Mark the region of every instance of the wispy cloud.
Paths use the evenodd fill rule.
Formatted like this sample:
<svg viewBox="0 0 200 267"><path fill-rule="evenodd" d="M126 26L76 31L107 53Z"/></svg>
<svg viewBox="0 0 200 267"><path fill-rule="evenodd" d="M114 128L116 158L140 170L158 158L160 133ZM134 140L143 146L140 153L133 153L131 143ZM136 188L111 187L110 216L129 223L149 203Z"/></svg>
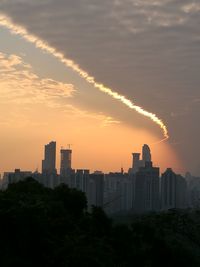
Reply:
<svg viewBox="0 0 200 267"><path fill-rule="evenodd" d="M200 3L194 2L190 2L192 3L188 3L182 6L182 10L186 13L199 13L200 9Z"/></svg>
<svg viewBox="0 0 200 267"><path fill-rule="evenodd" d="M97 122L101 126L105 127L120 122L111 117L101 113L95 113L80 109L70 104L70 99L75 96L76 90L72 84L68 84L57 81L50 78L41 78L35 73L30 64L28 64L19 56L13 54L9 55L0 52L0 104L3 106L11 105L14 110L8 112L7 116L0 116L0 125L3 126L15 125L19 127L23 127L27 125L38 126L42 123L44 126L45 122L32 121L28 118L26 113L38 107L33 105L44 105L49 108L57 109L64 114L66 114L68 118L71 117L76 120L85 119L90 119Z"/></svg>
<svg viewBox="0 0 200 267"><path fill-rule="evenodd" d="M51 105L51 106L59 104L59 98L67 98L72 97L76 90L72 84L68 84L57 81L50 78L41 78L36 74L34 72L30 65L24 62L22 58L16 55L7 55L0 52L0 85L1 91L0 98L0 102L25 103L43 103L46 105Z"/></svg>

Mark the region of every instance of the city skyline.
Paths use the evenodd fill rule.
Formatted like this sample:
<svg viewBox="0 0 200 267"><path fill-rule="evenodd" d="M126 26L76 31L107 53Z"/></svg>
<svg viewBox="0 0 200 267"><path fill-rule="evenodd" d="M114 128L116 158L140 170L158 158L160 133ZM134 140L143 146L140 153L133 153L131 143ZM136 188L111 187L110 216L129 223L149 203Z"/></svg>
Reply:
<svg viewBox="0 0 200 267"><path fill-rule="evenodd" d="M56 141L52 141L44 145L44 156L42 160L42 167L41 172L37 170L33 172L16 168L13 172L4 172L2 179L0 181L0 186L1 190L6 190L10 185L30 178L35 180L46 187L53 189L67 184L68 188L76 189L85 193L87 200L89 210L94 205L103 208L107 214L124 213L144 213L154 211L156 212L176 208L195 207L199 205L199 197L200 191L199 182L200 178L193 176L189 173L183 176L173 171L172 168L167 168L162 174L159 167L155 165L152 159L152 154L149 145L145 144L142 147L141 153L136 152L132 153L132 164L127 171L121 167L120 171L105 173L100 170L93 171L86 168L76 170L73 166L73 152L71 148L71 144L68 145L68 149L60 148L60 171L56 169Z"/></svg>
<svg viewBox="0 0 200 267"><path fill-rule="evenodd" d="M38 171L42 174L48 175L53 174L58 174L62 176L68 175L72 170L89 170L93 172L111 173L120 172L123 170L124 173L130 173L135 174L140 168L145 166L145 163L154 162L160 168L162 173L173 166L168 166L164 168L158 165L153 159L152 154L152 150L148 144L143 144L140 150L135 151L130 154L130 163L126 169L122 163L115 169L109 169L106 171L100 168L93 168L90 166L85 166L77 167L74 161L74 157L79 156L73 153L72 144L69 144L65 147L61 146L60 149L57 145L57 141L52 140L42 146L44 147L40 154L42 154L41 159L38 159L38 162L42 162L34 169L26 169L30 172L38 172ZM12 169L18 170L25 169L20 166L16 166ZM9 170L3 170L2 174L11 171ZM189 171L180 174L185 175L185 173L189 173Z"/></svg>
<svg viewBox="0 0 200 267"><path fill-rule="evenodd" d="M94 169L117 170L122 164L126 170L130 165L130 154L134 151L138 151L142 144L146 143L151 145L155 163L163 169L172 166L175 171L182 173L188 170L196 175L200 175L199 142L200 127L197 122L199 118L199 79L198 71L200 63L199 58L199 4L195 1L168 0L158 1L132 0L95 2L91 0L70 2L59 0L54 3L50 0L42 1L6 0L0 2L0 88L1 92L0 103L0 144L1 148L0 159L0 172L15 168L14 164L24 169L42 168L38 160L41 156L40 147L48 140L56 139L59 147L69 142L73 144L75 155L74 162L77 167L90 166Z"/></svg>
<svg viewBox="0 0 200 267"><path fill-rule="evenodd" d="M2 230L0 242L0 261L2 266L64 266L130 266L147 267L200 266L200 141L200 74L200 0L55 0L0 0L0 226Z"/></svg>
<svg viewBox="0 0 200 267"><path fill-rule="evenodd" d="M95 171L102 171L103 173L116 172L120 171L122 169L126 172L128 172L130 168L135 168L134 165L137 166L136 169L137 170L147 161L152 161L152 151L154 155L154 150L153 144L151 148L146 144L142 144L142 150L140 146L140 148L133 151L128 155L126 155L126 159L124 159L124 162L129 162L123 165L123 160L117 160L119 164L116 168L105 168L101 162L101 157L96 158L97 165L94 168L88 161L84 161L81 157L83 157L88 153L87 148L82 154L76 154L77 150L74 154L72 147L75 145L69 144L65 146L59 146L57 141L55 139L50 141L44 145L44 150L40 149L40 160L38 157L33 167L29 167L33 166L32 163L25 168L23 162L23 158L20 165L15 163L16 162L12 162L11 168L6 169L1 166L1 172L2 176L4 172L8 172L15 169L23 169L28 170L33 172L38 170L42 173L49 169L50 172L61 173L61 169L65 173L68 169L72 168L77 169L89 169L94 172ZM154 156L153 159L154 163L160 168L162 173L169 168L173 168L174 171L183 175L191 170L180 168L175 168L171 165L162 160L162 164L160 165ZM82 164L77 166L77 158L80 163ZM111 150L109 156L112 156L112 152ZM26 156L29 157L30 156L27 152ZM21 154L18 154L19 159ZM64 165L71 166L70 168ZM93 156L91 153L91 159ZM77 152L80 153L80 150Z"/></svg>

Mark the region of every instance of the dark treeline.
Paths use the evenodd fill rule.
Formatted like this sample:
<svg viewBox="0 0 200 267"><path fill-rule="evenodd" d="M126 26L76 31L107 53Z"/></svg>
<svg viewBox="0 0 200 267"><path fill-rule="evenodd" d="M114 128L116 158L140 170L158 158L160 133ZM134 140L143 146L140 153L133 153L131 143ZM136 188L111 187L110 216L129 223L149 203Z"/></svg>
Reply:
<svg viewBox="0 0 200 267"><path fill-rule="evenodd" d="M7 191L0 191L0 266L4 267L11 266L29 267L36 266L50 267L73 266L110 267L114 266L118 267L133 266L139 267L172 266L200 266L200 211L170 211L166 213L153 214L135 217L127 224L118 224L114 223L106 215L101 208L93 207L91 212L87 212L87 203L85 195L81 192L74 189L70 189L65 185L61 185L53 190L43 186L30 177L24 181L9 185Z"/></svg>

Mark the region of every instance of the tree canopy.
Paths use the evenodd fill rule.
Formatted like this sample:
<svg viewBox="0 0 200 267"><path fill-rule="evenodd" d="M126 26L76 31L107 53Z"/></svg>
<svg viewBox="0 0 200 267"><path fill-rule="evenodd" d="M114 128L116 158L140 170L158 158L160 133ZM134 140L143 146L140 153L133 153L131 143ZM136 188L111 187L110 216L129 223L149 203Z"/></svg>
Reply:
<svg viewBox="0 0 200 267"><path fill-rule="evenodd" d="M54 267L77 266L90 267L135 266L141 267L170 266L200 266L200 211L183 211L173 210L163 213L136 216L130 219L128 223L116 223L109 218L100 207L93 207L89 213L87 210L87 201L84 193L75 189L71 189L66 185L63 184L54 189L46 188L30 177L25 180L17 183L9 185L8 189L0 192L0 266L6 267L17 266L23 267L42 266Z"/></svg>

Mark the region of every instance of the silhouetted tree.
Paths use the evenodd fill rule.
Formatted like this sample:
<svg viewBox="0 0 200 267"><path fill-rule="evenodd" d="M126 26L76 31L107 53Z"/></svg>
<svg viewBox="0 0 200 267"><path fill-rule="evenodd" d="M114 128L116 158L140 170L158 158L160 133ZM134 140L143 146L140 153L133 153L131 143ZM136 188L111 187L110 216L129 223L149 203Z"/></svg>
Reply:
<svg viewBox="0 0 200 267"><path fill-rule="evenodd" d="M100 207L92 207L91 212L87 212L87 201L84 193L75 189L71 189L65 185L61 185L54 189L46 188L33 179L29 178L24 181L9 185L8 189L0 192L0 266L7 267L18 266L31 267L35 266L52 267L81 266L88 267L92 266L103 267L127 267L131 266L142 267L158 267L189 266L193 267L200 266L200 210L187 211L173 210L167 212L137 216L131 218L126 217L127 224L116 224L114 218L113 222Z"/></svg>

